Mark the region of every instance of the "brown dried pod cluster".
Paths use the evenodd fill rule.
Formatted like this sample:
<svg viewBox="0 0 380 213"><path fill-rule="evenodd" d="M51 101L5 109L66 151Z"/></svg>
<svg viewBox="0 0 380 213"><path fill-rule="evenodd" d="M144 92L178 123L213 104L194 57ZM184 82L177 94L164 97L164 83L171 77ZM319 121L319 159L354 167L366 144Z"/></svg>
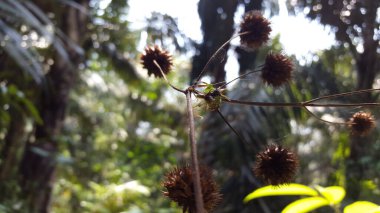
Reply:
<svg viewBox="0 0 380 213"><path fill-rule="evenodd" d="M278 87L290 81L292 77L293 65L291 59L282 54L278 53L269 53L266 57L264 66L263 66L261 74L262 80L269 85L273 86L274 87Z"/></svg>
<svg viewBox="0 0 380 213"><path fill-rule="evenodd" d="M168 173L166 175L163 185L165 188L164 195L172 200L182 207L184 213L187 212L192 213L196 213L196 208L194 188L193 172L191 166L182 166L174 169ZM221 195L219 192L219 188L213 178L211 171L208 167L204 166L200 166L200 178L203 198L204 206L205 210L208 212L215 208L215 206L219 203L221 199Z"/></svg>
<svg viewBox="0 0 380 213"><path fill-rule="evenodd" d="M244 16L242 21L240 25L240 29L239 33L245 33L241 35L240 34L241 44L244 46L251 48L257 48L261 46L269 40L269 35L271 31L270 23L267 19L263 17L260 11L248 11Z"/></svg>
<svg viewBox="0 0 380 213"><path fill-rule="evenodd" d="M148 70L148 74L149 76L153 74L156 78L162 78L163 76L160 70L160 68L165 75L169 73L171 70L173 64L172 61L172 57L168 51L162 50L159 46L155 45L154 46L146 47L145 49L145 53L141 55L141 64L142 64L144 68ZM155 61L159 66L159 67L153 62Z"/></svg>
<svg viewBox="0 0 380 213"><path fill-rule="evenodd" d="M260 178L266 183L272 185L279 185L289 183L292 181L296 173L298 166L298 159L296 155L287 149L279 145L269 145L264 151L257 154L256 159L256 164L254 168L254 172L256 176Z"/></svg>
<svg viewBox="0 0 380 213"><path fill-rule="evenodd" d="M375 126L375 122L374 117L370 114L372 113L364 112L357 112L351 117L348 123L349 126L353 135L362 136L366 136Z"/></svg>

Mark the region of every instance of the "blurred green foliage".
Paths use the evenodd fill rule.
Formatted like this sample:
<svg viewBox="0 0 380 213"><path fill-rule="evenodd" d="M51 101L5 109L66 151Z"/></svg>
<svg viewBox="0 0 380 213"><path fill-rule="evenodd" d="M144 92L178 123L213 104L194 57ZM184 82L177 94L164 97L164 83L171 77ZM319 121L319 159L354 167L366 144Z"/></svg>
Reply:
<svg viewBox="0 0 380 213"><path fill-rule="evenodd" d="M161 194L162 189L161 182L165 172L174 166L178 160L183 157L181 150L185 151L185 129L177 123L184 123L182 112L181 98L171 91L167 91L167 86L159 81L150 79L138 88L130 88L114 72L105 72L103 67L90 67L81 74L81 82L72 94L72 99L62 135L60 139L62 154L68 160L60 162L60 170L54 195L54 212L148 212L151 208L168 212L169 203Z"/></svg>
<svg viewBox="0 0 380 213"><path fill-rule="evenodd" d="M0 187L6 196L1 196L1 212L29 212L28 208L19 184L18 165L12 165L12 173L5 174L5 161L10 159L17 163L22 157L25 142L11 145L17 154L14 158L4 158L10 153L6 142L13 123L18 122L26 132L28 142L33 137L35 125L44 125L41 118L45 112L39 109L38 97L41 92L47 89L44 75L39 75L43 69L37 67L48 67L54 63L53 51L65 56L71 49L62 46L62 42L69 43L70 47L82 53L85 60L75 68L79 74L70 95L61 132L54 139L58 144L59 151L52 158L57 168L51 206L51 212L150 212L177 212L169 201L163 197L161 185L165 172L175 166L179 160L185 163L186 155L186 140L183 115L184 99L168 89L165 83L148 77L138 64L140 53L136 49L139 39L140 31L131 31L126 16L128 12L128 1L122 0L110 1L105 8L106 1L92 0L85 6L69 0L55 1L58 6L47 3L27 1L8 1L0 2L0 10L8 12L0 15L0 23L8 26L0 32L1 39L8 35L13 40L21 39L37 28L38 36L52 38L53 44L42 47L31 44L27 48L20 46L2 46L0 50L0 148L2 152L8 151L0 157L1 181ZM86 31L88 38L82 46L77 46L64 35L56 35L50 31L46 31L46 24L60 21L60 14L67 5L81 11L91 18ZM167 77L178 86L184 86L187 79L188 62L177 60L176 74ZM34 148L34 152L41 156L50 157L50 153L43 149ZM31 61L37 65L29 68L19 60ZM26 119L25 124L20 122L15 114L22 114ZM22 16L10 16L19 10L28 11ZM175 33L176 23L172 20L170 33ZM45 8L52 9L57 13L45 14ZM17 76L21 70L25 72L24 79ZM24 56L10 54L11 50ZM32 87L36 83L40 83L42 87ZM150 29L152 34L160 29ZM17 5L13 9L8 5ZM74 66L68 62L66 66ZM159 19L156 24L162 24ZM61 33L60 28L55 31Z"/></svg>

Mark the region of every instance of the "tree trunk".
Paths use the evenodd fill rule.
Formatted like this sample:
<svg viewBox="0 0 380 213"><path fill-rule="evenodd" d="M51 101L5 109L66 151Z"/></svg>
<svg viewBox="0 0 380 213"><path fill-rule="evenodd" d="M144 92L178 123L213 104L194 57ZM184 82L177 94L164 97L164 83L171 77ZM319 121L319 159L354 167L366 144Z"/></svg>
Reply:
<svg viewBox="0 0 380 213"><path fill-rule="evenodd" d="M70 91L77 78L77 68L83 57L69 45L67 43L65 47L70 57L70 61L65 60L60 54L56 52L54 58L54 64L46 77L47 81L47 88L43 91L38 104L40 114L43 120L43 124L36 127L34 141L28 141L20 167L22 189L28 204L29 212L43 213L50 212L50 204L56 166L56 157L58 153L59 134L63 124ZM69 39L79 45L83 42L86 29L86 14L70 6L61 6L59 11L55 13L58 23L56 27L63 31ZM88 0L75 1L82 5L84 10L88 8ZM46 6L46 1L41 1L40 4L44 9L49 10Z"/></svg>
<svg viewBox="0 0 380 213"><path fill-rule="evenodd" d="M0 169L0 185L6 181L11 179L15 177L15 174L17 170L14 165L18 165L20 160L20 156L24 146L25 142L25 126L26 122L25 117L21 112L11 107L10 112L12 118L10 122L6 136L4 140L4 146L1 152L1 156L2 162ZM0 201L4 198L0 196Z"/></svg>
<svg viewBox="0 0 380 213"><path fill-rule="evenodd" d="M377 49L379 46L378 40L376 40L374 36L374 32L376 28L376 17L377 9L379 5L378 1L367 0L366 5L367 10L367 14L364 19L364 25L362 34L363 42L363 46L364 50L363 53L359 54L356 60L357 67L358 79L357 83L358 89L367 89L372 88L375 77L379 70L375 70L378 68L377 63Z"/></svg>
<svg viewBox="0 0 380 213"><path fill-rule="evenodd" d="M374 38L374 31L376 28L376 13L380 3L377 1L368 0L362 2L366 6L367 13L364 19L362 36L363 42L363 53L357 54L355 59L357 70L357 89L367 89L372 88L377 73L379 72L378 67L378 61L377 59L378 55L377 50L379 46L378 42ZM347 182L346 180L347 197L354 201L360 199L361 189L361 182L365 177L367 166L361 163L361 158L369 154L373 146L373 139L365 137L359 137L351 136L350 147L350 155L347 160L346 174ZM370 93L357 98L360 98L362 102L370 102L374 100Z"/></svg>

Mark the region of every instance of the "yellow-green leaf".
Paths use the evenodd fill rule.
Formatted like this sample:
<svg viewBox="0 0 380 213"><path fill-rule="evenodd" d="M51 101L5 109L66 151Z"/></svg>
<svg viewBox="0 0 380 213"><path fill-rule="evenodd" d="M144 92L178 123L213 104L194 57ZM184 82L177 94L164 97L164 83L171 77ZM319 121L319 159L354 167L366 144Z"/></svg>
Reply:
<svg viewBox="0 0 380 213"><path fill-rule="evenodd" d="M292 195L300 195L313 196L317 196L318 192L312 188L304 185L298 184L286 184L288 185L274 186L270 185L268 186L262 187L256 190L249 194L244 198L244 202L247 202L253 199L267 196L271 196Z"/></svg>
<svg viewBox="0 0 380 213"><path fill-rule="evenodd" d="M340 203L343 199L345 196L346 192L344 188L339 186L332 186L324 188L325 187L317 186L316 189L320 192L322 196L326 198L330 203L334 205Z"/></svg>
<svg viewBox="0 0 380 213"><path fill-rule="evenodd" d="M291 203L287 206L285 208L282 212L283 213L305 213L321 207L324 206L329 205L329 201L326 199L322 197L310 197L306 198L300 199Z"/></svg>
<svg viewBox="0 0 380 213"><path fill-rule="evenodd" d="M344 208L344 213L380 213L380 206L371 202L365 201L358 201L349 205Z"/></svg>

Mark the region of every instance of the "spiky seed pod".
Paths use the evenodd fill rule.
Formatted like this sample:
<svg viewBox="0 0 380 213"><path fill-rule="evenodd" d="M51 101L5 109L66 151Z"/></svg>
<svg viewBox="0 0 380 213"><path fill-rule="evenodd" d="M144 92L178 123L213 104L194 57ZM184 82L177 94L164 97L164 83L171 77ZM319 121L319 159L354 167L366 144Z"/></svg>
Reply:
<svg viewBox="0 0 380 213"><path fill-rule="evenodd" d="M241 43L242 45L247 47L250 48L257 48L268 41L269 39L269 35L271 31L270 23L267 19L263 17L260 11L249 11L243 16L243 20L240 24L240 29L239 33L243 33L247 32L247 34L240 35Z"/></svg>
<svg viewBox="0 0 380 213"><path fill-rule="evenodd" d="M261 76L264 82L274 87L278 87L290 81L292 76L293 66L291 59L282 54L278 53L277 54L273 53L270 53L266 56L265 63L262 69Z"/></svg>
<svg viewBox="0 0 380 213"><path fill-rule="evenodd" d="M156 78L161 78L163 77L160 71L160 70L154 62L155 61L157 62L164 74L165 74L169 73L171 69L173 64L172 61L172 57L169 53L168 51L162 50L159 46L155 45L154 46L146 47L145 49L145 53L142 54L140 60L141 58L141 64L142 64L144 68L148 70L148 73L149 77L152 73Z"/></svg>
<svg viewBox="0 0 380 213"><path fill-rule="evenodd" d="M164 195L172 200L182 207L183 212L195 213L196 209L194 189L194 184L192 168L189 166L184 166L182 167L178 167L167 173L163 185L165 188ZM219 192L219 188L216 183L213 179L211 171L208 167L200 166L200 178L203 198L204 206L205 210L210 211L218 204L221 199L221 195Z"/></svg>
<svg viewBox="0 0 380 213"><path fill-rule="evenodd" d="M351 117L348 123L349 126L353 135L361 136L365 136L375 127L375 123L374 118L371 114L372 113L364 112L357 112Z"/></svg>
<svg viewBox="0 0 380 213"><path fill-rule="evenodd" d="M254 168L254 172L256 176L262 179L265 183L273 185L279 185L289 183L292 181L296 173L298 166L298 159L296 155L287 149L283 148L279 145L272 144L267 147L264 151L257 154L256 159L256 164Z"/></svg>

